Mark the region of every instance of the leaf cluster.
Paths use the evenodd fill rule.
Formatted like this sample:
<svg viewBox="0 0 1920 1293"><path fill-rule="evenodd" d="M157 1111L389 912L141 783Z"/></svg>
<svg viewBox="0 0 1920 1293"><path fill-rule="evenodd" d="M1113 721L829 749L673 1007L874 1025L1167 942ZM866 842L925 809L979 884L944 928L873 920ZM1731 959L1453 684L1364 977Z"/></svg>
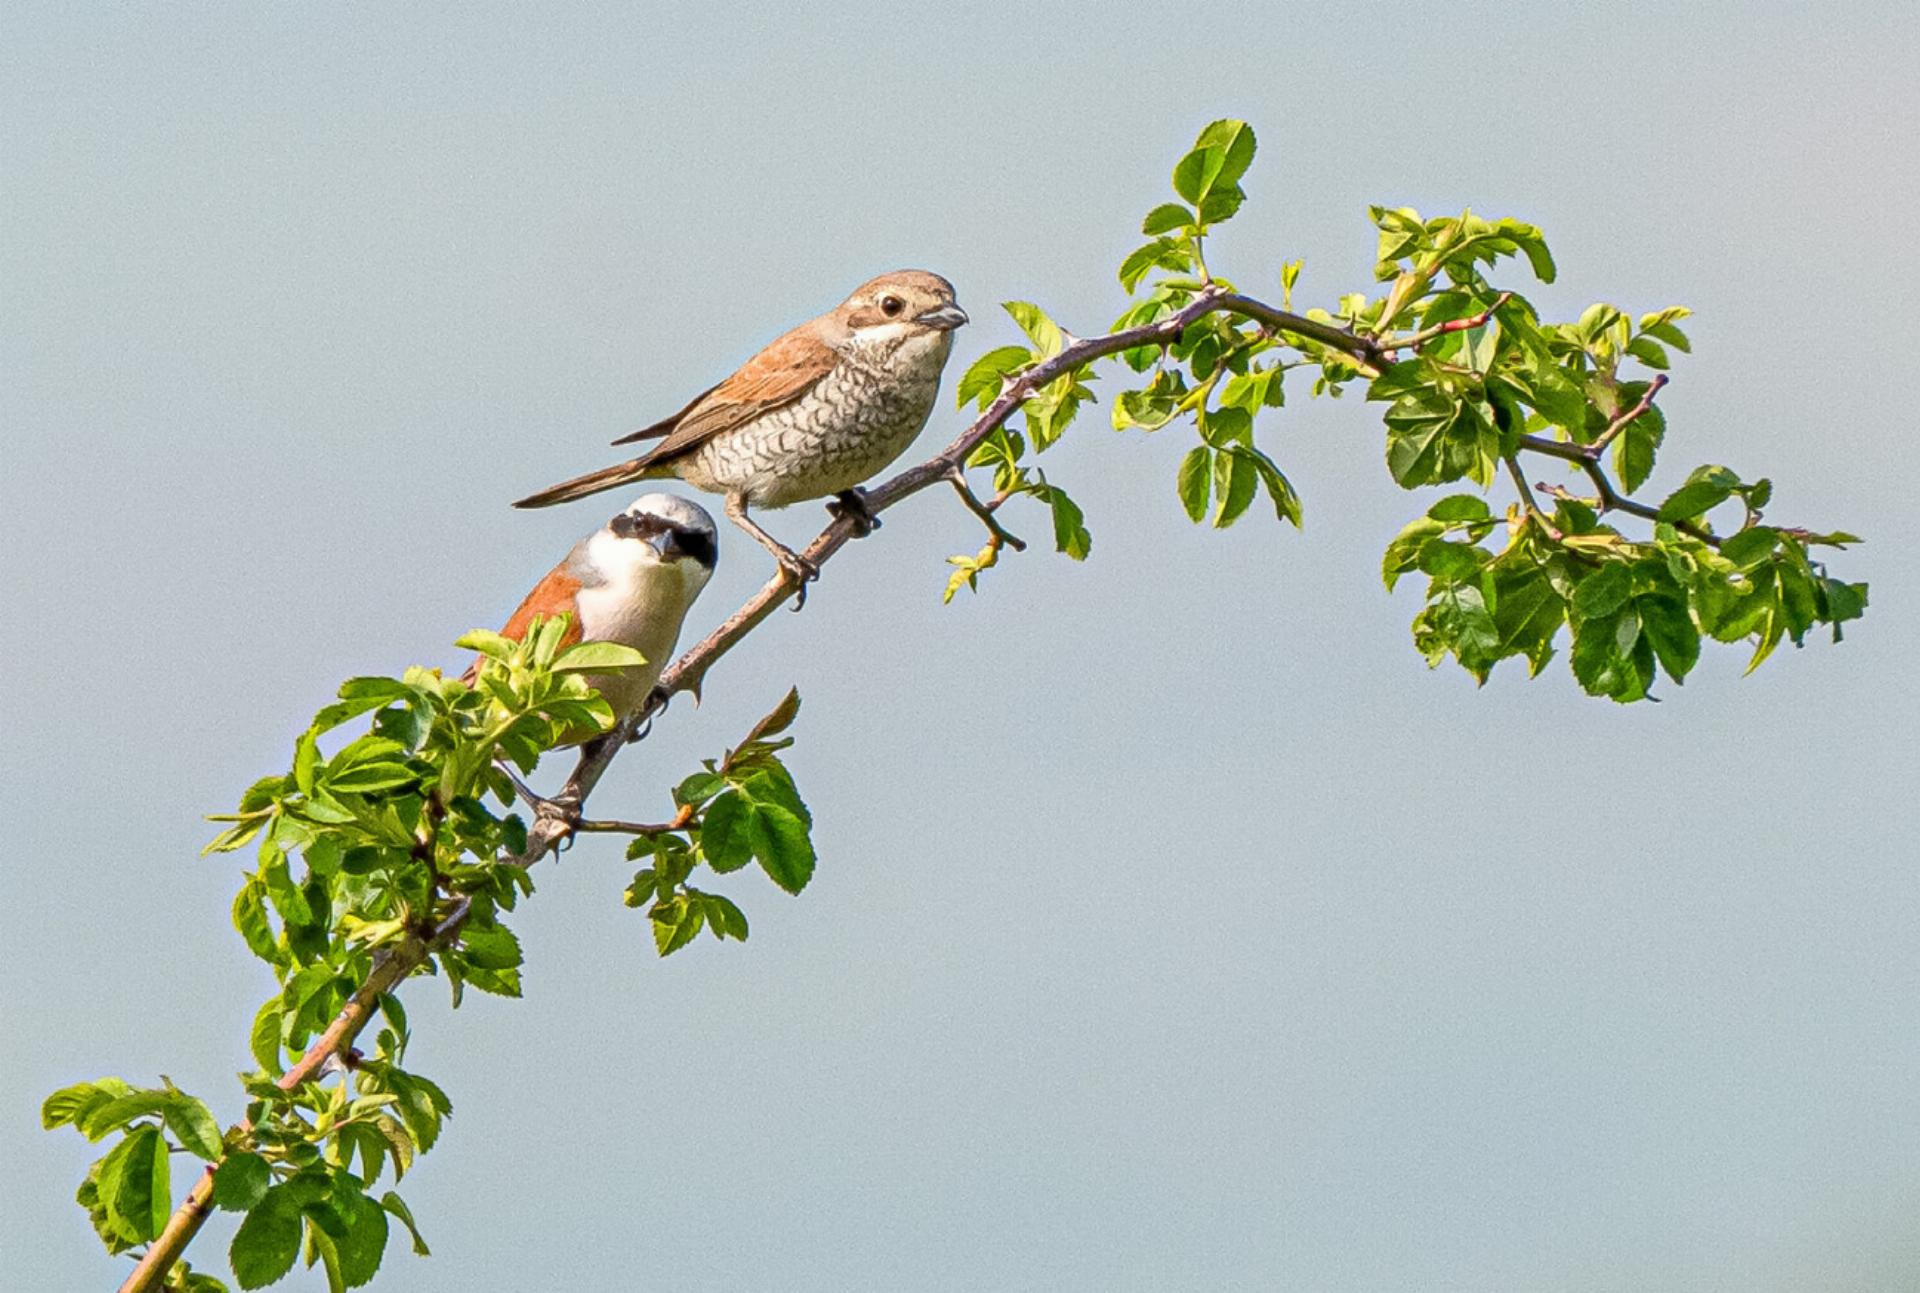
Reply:
<svg viewBox="0 0 1920 1293"><path fill-rule="evenodd" d="M211 1206L244 1214L228 1254L235 1280L246 1290L277 1281L299 1260L322 1268L332 1290L362 1286L378 1270L394 1220L410 1233L416 1253L427 1252L405 1201L377 1184L388 1174L396 1185L438 1138L453 1103L434 1081L404 1066L410 1026L397 994L378 990L378 967L401 955L409 972L445 975L457 1007L466 988L518 997L522 948L504 919L533 887L523 856L529 838L505 764L530 772L548 751L609 732L614 715L586 678L644 664L638 652L607 642L568 645L565 619L538 621L521 641L478 630L459 641L480 656L464 680L414 667L401 676L352 678L295 741L290 769L251 785L207 852L254 851L233 904L233 925L279 983L254 1016L249 1046L258 1068L239 1077L247 1097L245 1119L223 1131L205 1104L167 1082L144 1090L112 1077L55 1091L42 1108L46 1127L72 1126L91 1141L118 1138L89 1170L77 1196L109 1251L122 1252L156 1239L172 1211L169 1154L176 1147L212 1163ZM668 860L655 866L653 918L661 954L677 949L703 927L744 940L747 919L729 899L685 885L686 873L700 860L725 873L755 858L782 887L798 893L814 870L810 815L779 758L800 701L793 693L734 750L685 781L677 795L686 820L649 840ZM336 1063L322 1068L308 1051L341 1018L378 1027L367 1051L329 1048ZM177 1265L171 1287L218 1290L223 1282ZM365 729L342 741L338 729L357 719Z"/></svg>
<svg viewBox="0 0 1920 1293"><path fill-rule="evenodd" d="M1700 466L1655 506L1631 497L1651 480L1669 428L1656 398L1676 355L1691 353L1683 306L1638 315L1601 302L1571 321L1548 321L1513 284L1494 281L1507 262L1521 261L1544 284L1559 272L1542 231L1524 221L1461 215L1428 218L1409 208L1371 207L1379 294L1348 293L1333 308L1291 313L1299 261L1280 267L1281 309L1250 299L1205 261L1208 232L1240 210L1257 141L1243 121L1210 123L1172 172L1176 200L1155 205L1141 224L1147 240L1121 262L1119 282L1137 300L1115 321L1109 340L1134 378L1110 400L1114 429L1156 432L1180 422L1197 437L1178 462L1174 491L1190 519L1226 528L1266 493L1278 518L1300 526L1302 505L1291 481L1255 436L1256 420L1285 406L1287 373L1309 369L1312 395L1336 397L1357 380L1383 409L1388 475L1404 489L1469 483L1486 492L1507 476L1517 495L1502 517L1476 495L1450 494L1405 527L1385 554L1386 583L1417 570L1428 578L1424 605L1412 624L1415 646L1432 665L1450 657L1482 682L1500 659L1519 658L1536 674L1565 640L1574 677L1586 692L1624 702L1648 697L1659 672L1679 683L1698 660L1702 640L1751 643L1750 669L1818 624L1839 627L1865 611L1867 587L1831 577L1812 549L1855 542L1854 536L1764 524L1773 486L1718 465ZM1003 424L977 445L968 466L991 468L1000 497L1057 490L1025 460L1060 439L1060 411L1088 398L1092 359L1049 380L1040 420L1023 435ZM1002 347L977 360L961 383L960 402L986 409L1027 396L1021 375L1061 352L1062 329L1033 305L1009 304L1034 347ZM1546 508L1526 478L1522 457L1559 459L1590 494L1548 485ZM997 542L972 557L954 557L947 597L998 560ZM1622 513L1654 523L1651 536L1633 537L1613 524Z"/></svg>
<svg viewBox="0 0 1920 1293"><path fill-rule="evenodd" d="M746 940L749 923L740 908L726 896L687 883L702 865L717 875L727 875L754 863L781 889L796 896L806 887L815 870L816 856L811 837L813 818L778 754L793 743L784 735L798 714L801 698L791 690L778 706L755 724L741 744L682 780L672 794L679 811L669 827L637 837L628 847L628 858L650 862L636 873L626 893L627 906L647 908L659 953L664 956L685 947L705 928L719 939Z"/></svg>

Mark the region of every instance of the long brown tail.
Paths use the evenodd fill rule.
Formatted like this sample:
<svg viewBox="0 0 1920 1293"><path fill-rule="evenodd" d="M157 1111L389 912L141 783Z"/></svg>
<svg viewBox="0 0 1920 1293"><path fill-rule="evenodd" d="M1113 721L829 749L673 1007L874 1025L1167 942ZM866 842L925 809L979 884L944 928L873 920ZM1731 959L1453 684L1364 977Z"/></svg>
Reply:
<svg viewBox="0 0 1920 1293"><path fill-rule="evenodd" d="M566 481L514 502L513 507L526 509L546 507L571 501L648 477L648 459L641 457Z"/></svg>

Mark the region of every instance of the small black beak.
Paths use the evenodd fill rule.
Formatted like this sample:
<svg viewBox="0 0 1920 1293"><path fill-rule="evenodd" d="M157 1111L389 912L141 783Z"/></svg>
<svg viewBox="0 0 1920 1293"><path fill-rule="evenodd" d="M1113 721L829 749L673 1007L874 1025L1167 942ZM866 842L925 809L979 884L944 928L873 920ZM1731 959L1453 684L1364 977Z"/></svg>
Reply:
<svg viewBox="0 0 1920 1293"><path fill-rule="evenodd" d="M956 304L949 303L917 315L915 321L940 330L951 331L969 322L969 316Z"/></svg>

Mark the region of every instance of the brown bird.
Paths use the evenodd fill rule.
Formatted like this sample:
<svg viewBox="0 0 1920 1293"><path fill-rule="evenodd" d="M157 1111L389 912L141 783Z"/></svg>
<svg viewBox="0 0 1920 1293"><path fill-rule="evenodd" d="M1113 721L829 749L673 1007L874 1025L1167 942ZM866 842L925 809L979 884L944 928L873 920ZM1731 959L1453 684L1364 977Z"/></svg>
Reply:
<svg viewBox="0 0 1920 1293"><path fill-rule="evenodd" d="M898 458L922 430L929 416L955 329L969 321L947 280L931 272L907 270L885 274L866 282L837 308L778 337L726 379L667 419L616 440L615 444L655 439L661 442L637 458L567 481L514 503L521 508L546 507L639 480L676 476L702 490L724 495L726 515L770 551L802 586L818 573L811 563L766 533L749 515L748 508L777 508L830 495L865 528L873 522L856 487Z"/></svg>
<svg viewBox="0 0 1920 1293"><path fill-rule="evenodd" d="M644 704L674 650L683 620L710 577L717 560L717 536L711 516L698 504L663 492L641 496L599 530L583 540L533 588L505 624L502 635L519 641L538 617L570 616L562 642L609 641L632 647L646 658L645 666L586 678L622 719ZM478 674L478 659L462 678L471 686Z"/></svg>

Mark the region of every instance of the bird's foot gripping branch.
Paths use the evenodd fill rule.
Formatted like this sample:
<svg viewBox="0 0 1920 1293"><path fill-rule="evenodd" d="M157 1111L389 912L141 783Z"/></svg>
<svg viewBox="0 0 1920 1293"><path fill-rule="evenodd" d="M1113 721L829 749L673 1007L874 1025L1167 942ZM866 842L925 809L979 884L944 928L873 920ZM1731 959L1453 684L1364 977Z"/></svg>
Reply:
<svg viewBox="0 0 1920 1293"><path fill-rule="evenodd" d="M1265 495L1277 518L1300 525L1300 497L1254 431L1285 404L1288 380L1334 397L1358 383L1385 408L1387 470L1402 488L1472 484L1436 500L1387 546L1386 583L1418 571L1428 582L1414 643L1432 664L1450 656L1479 679L1508 657L1538 672L1565 639L1574 676L1587 691L1623 702L1646 697L1660 670L1680 682L1708 639L1751 642L1756 666L1781 642L1861 615L1867 590L1830 576L1813 553L1853 539L1765 523L1773 486L1718 466L1699 467L1656 502L1641 500L1669 431L1657 401L1674 351L1689 350L1679 307L1632 317L1607 304L1556 324L1489 275L1522 258L1542 282L1556 272L1541 233L1525 223L1374 208L1381 294L1351 293L1330 310L1293 311L1298 262L1280 267L1278 305L1251 296L1206 263L1205 237L1240 208L1255 137L1242 122L1211 124L1173 171L1176 200L1153 208L1119 278L1134 300L1108 334L1076 339L1029 303L1007 306L1030 343L991 351L966 370L957 393L979 416L936 456L864 491L860 512L845 506L802 554L816 570L883 511L921 490L947 483L989 534L979 554L953 558L948 598L1020 544L999 519L1011 500L1039 501L1061 552L1085 560L1092 541L1082 510L1036 463L1094 398L1095 361L1118 358L1124 379L1108 405L1115 430L1194 429L1174 489L1192 519L1228 527ZM672 953L702 932L743 939L747 922L733 902L690 881L758 864L782 889L797 893L814 870L810 817L779 759L798 701L791 694L736 748L679 783L671 816L652 824L578 817L609 762L674 692L699 690L709 668L795 590L785 568L660 677L658 690L622 725L582 678L632 666L633 653L604 642L564 649L557 620L514 642L486 633L467 640L486 657L472 688L427 671L349 682L297 744L291 770L252 786L212 850L258 849L232 911L236 928L282 983L254 1020L245 1117L223 1131L206 1105L166 1083L142 1090L112 1078L55 1092L43 1117L113 1145L89 1170L78 1197L110 1250L138 1258L123 1290L224 1288L180 1259L212 1209L244 1213L229 1256L242 1288L274 1282L304 1256L338 1290L372 1278L395 1222L413 1232L408 1209L390 1189L434 1141L451 1103L434 1083L405 1066L409 1027L395 990L414 973L443 974L452 988L516 994L521 951L501 917L533 889L528 867L575 831L627 832L640 862L626 901L647 908L658 950ZM592 732L566 785L529 825L509 811L520 791L506 770ZM171 1149L207 1162L180 1205L170 1206ZM320 738L364 716L369 730L324 756ZM1546 459L1568 471L1563 482L1531 482L1525 465ZM990 472L994 490L984 501L967 482L970 468ZM1500 481L1513 495L1498 510L1482 496ZM378 1020L370 1050L353 1043Z"/></svg>
<svg viewBox="0 0 1920 1293"><path fill-rule="evenodd" d="M631 832L630 856L645 862L625 894L628 905L646 908L660 954L678 951L702 932L744 941L748 920L731 898L694 884L701 868L727 875L756 862L784 891L799 893L814 872L810 816L780 758L800 700L792 692L733 749L685 778L674 792L675 813L661 825L537 818L532 829L511 810L520 791L506 764L529 772L546 751L593 734L561 799L580 803L623 740L609 706L583 679L641 665L637 652L603 641L562 648L566 621L542 620L520 643L482 632L461 641L484 654L473 686L418 668L399 678L354 678L297 741L291 769L252 785L207 851L257 850L233 906L233 925L281 984L254 1016L249 1045L259 1068L241 1076L246 1116L223 1130L207 1104L167 1082L145 1090L114 1077L65 1088L46 1099L42 1120L112 1145L89 1170L78 1194L107 1249L139 1258L126 1287L213 1290L224 1283L177 1260L211 1210L243 1213L228 1256L241 1288L275 1282L301 1257L322 1267L331 1288L357 1287L375 1274L396 1223L426 1252L406 1203L390 1188L436 1140L452 1104L440 1087L406 1063L410 1029L396 989L415 973L444 976L457 1006L466 988L517 997L522 949L503 919L534 887L529 868L569 829ZM170 1196L174 1147L205 1163L179 1210ZM366 730L325 754L337 728L359 719ZM371 1047L354 1045L372 1027Z"/></svg>

